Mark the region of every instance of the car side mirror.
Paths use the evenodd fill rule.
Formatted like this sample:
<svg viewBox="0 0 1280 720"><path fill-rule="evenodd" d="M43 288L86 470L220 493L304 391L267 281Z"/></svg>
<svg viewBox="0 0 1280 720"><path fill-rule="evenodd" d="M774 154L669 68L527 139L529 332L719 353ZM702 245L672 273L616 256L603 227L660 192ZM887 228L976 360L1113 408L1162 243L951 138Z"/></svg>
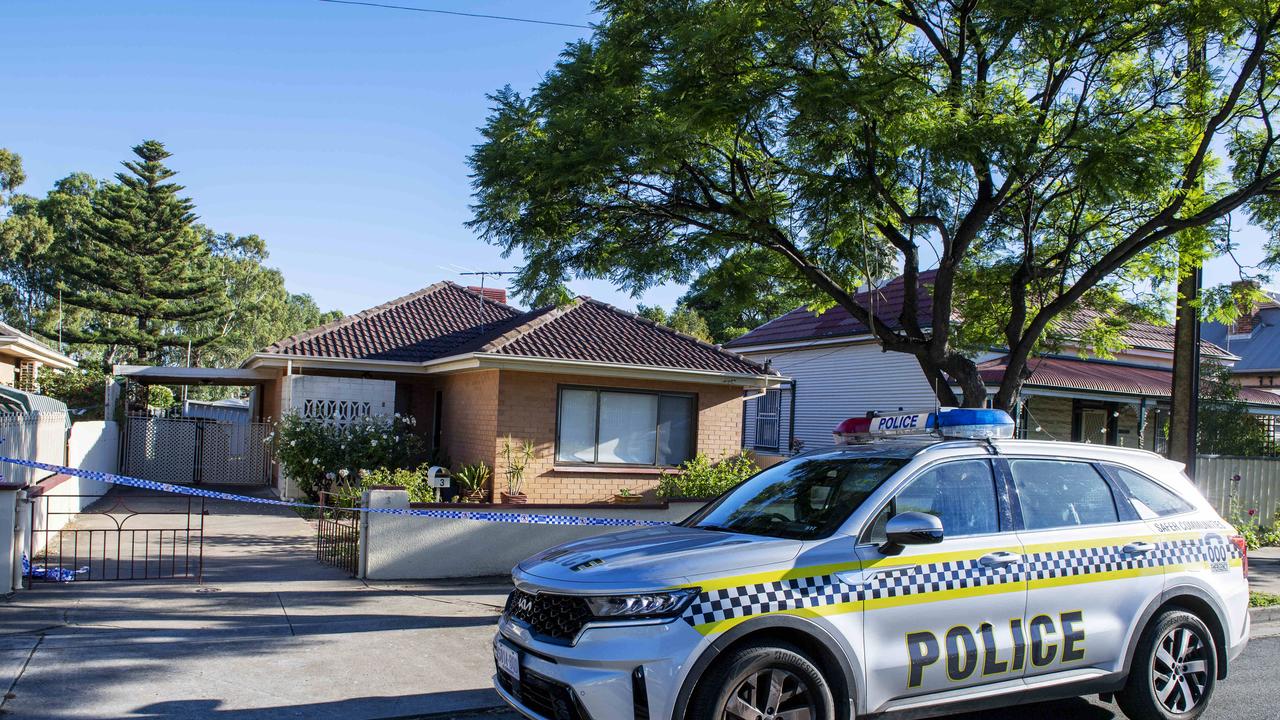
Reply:
<svg viewBox="0 0 1280 720"><path fill-rule="evenodd" d="M919 512L903 512L889 519L885 525L886 542L881 549L884 554L896 554L909 545L932 544L940 543L944 538L944 530L942 522L937 516Z"/></svg>

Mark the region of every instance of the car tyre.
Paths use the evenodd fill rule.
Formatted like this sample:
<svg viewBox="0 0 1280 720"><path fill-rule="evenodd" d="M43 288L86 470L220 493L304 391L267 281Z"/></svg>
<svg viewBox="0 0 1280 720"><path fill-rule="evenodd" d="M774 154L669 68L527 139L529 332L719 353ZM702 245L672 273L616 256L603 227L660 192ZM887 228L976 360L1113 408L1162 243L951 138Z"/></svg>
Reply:
<svg viewBox="0 0 1280 720"><path fill-rule="evenodd" d="M1144 630L1135 653L1126 685L1116 696L1116 701L1130 720L1196 720L1206 710L1216 685L1217 677L1217 655L1212 633L1201 619L1195 615L1181 610L1168 610L1155 617Z"/></svg>
<svg viewBox="0 0 1280 720"><path fill-rule="evenodd" d="M732 650L714 664L699 683L686 717L690 720L835 720L835 704L831 688L818 665L799 648L783 642L770 641L747 644Z"/></svg>

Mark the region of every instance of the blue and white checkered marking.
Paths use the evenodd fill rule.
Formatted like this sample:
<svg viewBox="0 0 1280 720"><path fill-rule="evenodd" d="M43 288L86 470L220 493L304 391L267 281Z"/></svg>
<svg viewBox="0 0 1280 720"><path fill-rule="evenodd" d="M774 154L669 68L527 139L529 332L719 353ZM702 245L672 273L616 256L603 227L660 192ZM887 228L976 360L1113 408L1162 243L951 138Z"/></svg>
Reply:
<svg viewBox="0 0 1280 720"><path fill-rule="evenodd" d="M348 509L358 512L443 519L452 519L488 522L572 526L644 527L665 526L668 522L620 518L603 518L512 512L476 511L453 509L374 508L356 507ZM0 456L0 463L6 463L118 485L210 499L288 507L311 508L325 508L321 505L233 494L193 487L163 483L98 471L92 471L22 459Z"/></svg>
<svg viewBox="0 0 1280 720"><path fill-rule="evenodd" d="M1155 542L1155 551L1144 554L1125 553L1122 546L1114 545L1031 553L1021 562L994 568L984 566L976 559L944 562L894 568L882 571L869 570L867 581L853 584L843 581L836 575L824 575L749 585L703 592L681 616L688 624L694 626L780 611L895 598L1066 577L1079 577L1126 570L1150 568L1212 561L1208 539L1198 538ZM1239 550L1231 543L1219 546L1232 560L1241 557Z"/></svg>

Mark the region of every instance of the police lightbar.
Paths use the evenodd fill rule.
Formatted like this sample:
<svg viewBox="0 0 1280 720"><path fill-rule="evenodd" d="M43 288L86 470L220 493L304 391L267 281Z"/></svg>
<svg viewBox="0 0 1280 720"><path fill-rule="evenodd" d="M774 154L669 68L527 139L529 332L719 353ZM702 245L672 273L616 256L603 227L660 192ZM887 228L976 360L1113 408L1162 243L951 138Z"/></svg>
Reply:
<svg viewBox="0 0 1280 720"><path fill-rule="evenodd" d="M973 439L1012 438L1014 433L1014 420L1003 410L966 408L951 408L930 412L884 414L844 420L833 432L834 441L838 445L862 442L879 437L910 435L930 435L947 438Z"/></svg>

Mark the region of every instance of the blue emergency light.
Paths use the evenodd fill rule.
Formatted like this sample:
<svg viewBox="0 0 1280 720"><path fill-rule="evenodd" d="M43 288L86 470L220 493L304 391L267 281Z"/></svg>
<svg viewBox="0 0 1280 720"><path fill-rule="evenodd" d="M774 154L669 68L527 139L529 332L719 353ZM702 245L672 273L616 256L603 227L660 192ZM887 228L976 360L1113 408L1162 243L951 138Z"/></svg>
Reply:
<svg viewBox="0 0 1280 720"><path fill-rule="evenodd" d="M882 414L844 420L833 433L836 444L846 444L879 437L909 435L932 435L947 438L977 439L1010 438L1014 435L1014 420L1003 410L969 408L950 408L929 412Z"/></svg>

